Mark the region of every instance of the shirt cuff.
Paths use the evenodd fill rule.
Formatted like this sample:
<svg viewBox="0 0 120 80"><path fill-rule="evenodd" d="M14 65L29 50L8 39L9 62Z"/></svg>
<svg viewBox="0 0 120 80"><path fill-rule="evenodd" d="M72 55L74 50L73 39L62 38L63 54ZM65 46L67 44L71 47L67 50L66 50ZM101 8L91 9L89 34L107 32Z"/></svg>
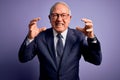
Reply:
<svg viewBox="0 0 120 80"><path fill-rule="evenodd" d="M88 42L93 43L97 43L97 38L95 37L93 38L87 38Z"/></svg>
<svg viewBox="0 0 120 80"><path fill-rule="evenodd" d="M30 44L34 39L31 39L27 38L26 42L26 46Z"/></svg>

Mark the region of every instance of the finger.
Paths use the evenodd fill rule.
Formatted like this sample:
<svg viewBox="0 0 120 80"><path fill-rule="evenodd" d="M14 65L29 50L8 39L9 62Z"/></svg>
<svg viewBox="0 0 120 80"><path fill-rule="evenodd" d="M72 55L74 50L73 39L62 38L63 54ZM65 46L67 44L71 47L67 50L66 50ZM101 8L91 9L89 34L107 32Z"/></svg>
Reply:
<svg viewBox="0 0 120 80"><path fill-rule="evenodd" d="M36 18L35 17L32 21L31 19L29 26L31 26L37 23L40 19L40 17Z"/></svg>
<svg viewBox="0 0 120 80"><path fill-rule="evenodd" d="M46 27L43 27L39 29L39 32L45 31L46 29Z"/></svg>
<svg viewBox="0 0 120 80"><path fill-rule="evenodd" d="M32 30L37 29L37 24L35 23L29 25L29 30Z"/></svg>
<svg viewBox="0 0 120 80"><path fill-rule="evenodd" d="M92 20L85 18L83 18L80 20L86 23L92 23Z"/></svg>
<svg viewBox="0 0 120 80"><path fill-rule="evenodd" d="M36 25L35 21L34 23L30 23L29 26L29 28L34 27L32 26Z"/></svg>
<svg viewBox="0 0 120 80"><path fill-rule="evenodd" d="M29 22L31 23L36 22L40 20L40 17L36 18L34 18L34 19Z"/></svg>
<svg viewBox="0 0 120 80"><path fill-rule="evenodd" d="M41 20L40 19L40 17L37 18L34 18L34 19L30 21L29 25L29 29L30 28L34 26L34 28L38 27L35 25L37 25L37 21Z"/></svg>
<svg viewBox="0 0 120 80"><path fill-rule="evenodd" d="M82 32L84 32L84 28L78 27L76 27L76 30L78 30Z"/></svg>
<svg viewBox="0 0 120 80"><path fill-rule="evenodd" d="M85 23L86 26L93 26L93 23Z"/></svg>
<svg viewBox="0 0 120 80"><path fill-rule="evenodd" d="M88 28L92 28L93 26L93 24L91 23L85 23L85 26L88 30Z"/></svg>
<svg viewBox="0 0 120 80"><path fill-rule="evenodd" d="M93 31L93 27L91 23L87 23L85 27L85 31L88 32L89 32Z"/></svg>
<svg viewBox="0 0 120 80"><path fill-rule="evenodd" d="M89 28L91 29L86 29L87 32L92 32L93 30L93 28Z"/></svg>
<svg viewBox="0 0 120 80"><path fill-rule="evenodd" d="M34 26L30 26L29 29L30 31L34 30L35 27Z"/></svg>

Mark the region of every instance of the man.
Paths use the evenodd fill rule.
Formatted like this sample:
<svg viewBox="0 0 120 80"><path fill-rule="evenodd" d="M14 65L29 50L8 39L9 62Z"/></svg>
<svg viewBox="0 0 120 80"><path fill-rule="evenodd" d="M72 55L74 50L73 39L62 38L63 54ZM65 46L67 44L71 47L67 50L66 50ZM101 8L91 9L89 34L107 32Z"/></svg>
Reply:
<svg viewBox="0 0 120 80"><path fill-rule="evenodd" d="M50 10L49 18L52 28L46 29L45 27L39 28L37 27L37 23L40 19L41 18L36 18L30 21L28 34L26 38L21 46L19 53L19 60L22 62L26 62L33 59L35 55L36 56L37 55L40 62L40 80L79 80L79 61L82 55L86 61L96 65L100 65L101 63L101 51L100 44L98 40L94 34L93 29L93 25L91 20L84 18L81 20L85 23L85 27L83 28L77 27L76 29L72 29L68 27L71 19L71 12L68 5L66 3L62 2L58 2L54 4Z"/></svg>

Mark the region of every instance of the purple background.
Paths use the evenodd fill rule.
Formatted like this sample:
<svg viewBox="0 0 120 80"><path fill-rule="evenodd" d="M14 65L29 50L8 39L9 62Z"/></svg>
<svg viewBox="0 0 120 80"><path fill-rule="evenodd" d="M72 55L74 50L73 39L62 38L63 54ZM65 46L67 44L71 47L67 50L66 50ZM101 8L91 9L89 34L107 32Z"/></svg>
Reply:
<svg viewBox="0 0 120 80"><path fill-rule="evenodd" d="M46 27L50 27L50 25L48 17L50 7L58 0L0 0L0 80L38 80L39 74L39 63L37 57L35 57L32 61L25 63L20 63L18 60L18 52L19 48L23 41L27 33L28 29L28 24L30 20L36 17L41 17L41 19L38 23L39 27L46 26ZM80 19L84 17L88 18L93 20L95 33L101 42L103 59L102 63L100 66L96 66L86 62L82 58L80 62L80 76L81 80L120 80L120 57L119 59L120 53L120 40L119 36L120 24L120 0L62 0L68 3L71 8L72 14L72 18L71 22L70 27L74 28L79 25L80 26L84 26L84 24Z"/></svg>

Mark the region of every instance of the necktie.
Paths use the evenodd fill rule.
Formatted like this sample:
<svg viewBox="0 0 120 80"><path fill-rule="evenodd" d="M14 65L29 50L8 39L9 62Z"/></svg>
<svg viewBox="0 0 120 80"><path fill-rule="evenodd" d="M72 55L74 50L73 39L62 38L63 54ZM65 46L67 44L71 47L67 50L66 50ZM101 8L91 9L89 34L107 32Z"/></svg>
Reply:
<svg viewBox="0 0 120 80"><path fill-rule="evenodd" d="M57 42L56 48L57 52L57 64L59 67L59 63L60 64L63 51L63 47L62 36L61 34L57 34L58 41Z"/></svg>

